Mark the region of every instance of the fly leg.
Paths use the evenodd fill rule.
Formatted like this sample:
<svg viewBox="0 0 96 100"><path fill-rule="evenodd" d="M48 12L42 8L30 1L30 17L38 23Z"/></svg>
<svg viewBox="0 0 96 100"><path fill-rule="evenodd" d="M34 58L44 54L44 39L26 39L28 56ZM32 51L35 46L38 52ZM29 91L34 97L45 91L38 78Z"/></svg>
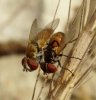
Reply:
<svg viewBox="0 0 96 100"><path fill-rule="evenodd" d="M63 56L68 58L72 58L76 59L81 60L80 58L71 56L66 55L62 54L57 55L59 56Z"/></svg>
<svg viewBox="0 0 96 100"><path fill-rule="evenodd" d="M72 75L73 76L74 76L73 72L67 68L64 67L64 69L69 71ZM57 60L59 66L62 68L60 61L61 60Z"/></svg>
<svg viewBox="0 0 96 100"><path fill-rule="evenodd" d="M27 71L25 72L30 71L31 71L31 70L27 68L27 58L25 56L22 60L23 71Z"/></svg>
<svg viewBox="0 0 96 100"><path fill-rule="evenodd" d="M78 39L78 37L74 39L69 41L65 44L64 49L68 44L72 43Z"/></svg>

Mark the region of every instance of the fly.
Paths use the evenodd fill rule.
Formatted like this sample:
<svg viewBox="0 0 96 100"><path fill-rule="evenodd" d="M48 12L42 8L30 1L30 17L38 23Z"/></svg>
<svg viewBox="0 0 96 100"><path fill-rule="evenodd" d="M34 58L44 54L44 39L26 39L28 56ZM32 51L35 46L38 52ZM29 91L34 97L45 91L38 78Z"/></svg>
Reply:
<svg viewBox="0 0 96 100"><path fill-rule="evenodd" d="M41 64L44 54L43 56L43 51L45 55L44 47L45 48L47 44L50 37L54 31L57 27L59 23L59 19L56 19L50 23L42 30L38 32L37 20L36 19L32 22L34 23L32 24L30 32L28 45L26 51L26 55L22 60L22 64L24 68L23 70L26 71L33 71L37 69L39 64L42 65L42 62ZM46 63L45 57L44 59L45 63ZM52 27L49 26L53 25L52 26Z"/></svg>

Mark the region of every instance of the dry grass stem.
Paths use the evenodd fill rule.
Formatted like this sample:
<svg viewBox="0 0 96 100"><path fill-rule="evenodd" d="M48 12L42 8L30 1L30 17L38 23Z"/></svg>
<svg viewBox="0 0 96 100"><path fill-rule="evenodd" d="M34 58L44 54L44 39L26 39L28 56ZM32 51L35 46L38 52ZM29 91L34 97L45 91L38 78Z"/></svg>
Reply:
<svg viewBox="0 0 96 100"><path fill-rule="evenodd" d="M35 93L38 81L40 74L40 68L39 68L36 80L35 85L33 90L32 99L33 100L34 100Z"/></svg>
<svg viewBox="0 0 96 100"><path fill-rule="evenodd" d="M83 0L83 2L79 10L79 18L76 18L74 23L73 26L74 27L74 25L77 25L74 29L73 31L71 30L72 28L70 25L68 30L72 32L78 33L78 38L76 42L73 46L69 54L69 59L68 57L63 65L64 68L62 68L61 72L57 79L55 83L55 87L54 88L51 92L51 99L49 100L69 100L70 98L70 96L74 88L82 83L83 81L88 75L92 69L92 65L95 60L96 60L96 54L95 56L96 49L96 45L93 50L91 47L91 43L92 45L94 38L95 40L96 32L96 26L94 25L96 20L96 1L92 0L94 1L90 0L90 4L89 1L85 0ZM74 76L68 71L64 69L65 67L71 70L74 74ZM89 12L85 12L87 11L86 8L88 5L86 4L89 4ZM88 52L91 48L91 52L89 55ZM94 55L93 58L92 57L91 59L92 55ZM81 59L76 59L76 58L80 58ZM86 18L87 16L87 20L85 20ZM73 57L75 58L70 58ZM90 12L91 10L92 12ZM94 3L95 2L95 5ZM93 11L92 10L93 8Z"/></svg>
<svg viewBox="0 0 96 100"><path fill-rule="evenodd" d="M40 100L40 97L44 88L46 83L48 79L48 75L46 75L46 76L43 83L39 93L37 97L37 100Z"/></svg>

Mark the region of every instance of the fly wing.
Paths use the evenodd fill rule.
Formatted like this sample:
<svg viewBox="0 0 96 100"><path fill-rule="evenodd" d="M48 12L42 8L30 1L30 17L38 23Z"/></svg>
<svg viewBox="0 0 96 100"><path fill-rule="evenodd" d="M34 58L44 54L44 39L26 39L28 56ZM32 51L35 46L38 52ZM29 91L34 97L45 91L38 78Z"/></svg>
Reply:
<svg viewBox="0 0 96 100"><path fill-rule="evenodd" d="M50 23L46 26L45 27L44 29L39 32L35 40L36 41L37 41L40 46L43 47L47 42L51 35L57 27L59 23L59 19L56 19Z"/></svg>
<svg viewBox="0 0 96 100"><path fill-rule="evenodd" d="M54 20L47 25L46 24L45 30L46 28L49 29L49 28L53 29L53 31L56 29L59 23L60 19L59 20L58 18Z"/></svg>
<svg viewBox="0 0 96 100"><path fill-rule="evenodd" d="M86 6L86 2L88 1L84 0L81 5L77 12L75 17L73 21L69 23L69 25L67 33L65 34L66 36L66 43L73 39L77 37L80 32L81 30L82 32L81 25L82 27L84 23L83 22L85 18Z"/></svg>
<svg viewBox="0 0 96 100"><path fill-rule="evenodd" d="M40 29L38 28L37 19L35 19L32 24L31 27L29 37L29 41L32 42L35 38L37 36L38 32Z"/></svg>
<svg viewBox="0 0 96 100"><path fill-rule="evenodd" d="M65 42L63 43L61 49L62 47L62 51L64 49L65 45L76 39L78 36L79 35L82 33L83 32L81 32L84 28L89 22L93 14L96 9L96 0L84 0L81 5L73 21L71 22L70 22L68 31L65 35ZM80 39L80 36L79 37Z"/></svg>
<svg viewBox="0 0 96 100"><path fill-rule="evenodd" d="M71 21L68 28L68 32L66 34L66 42L67 42L73 39L74 37L75 39L78 35L83 29L86 24L88 24L88 23L90 20L93 14L96 9L96 0L83 0L83 1L76 15L76 16L72 22Z"/></svg>
<svg viewBox="0 0 96 100"><path fill-rule="evenodd" d="M47 25L46 25L44 29L40 31L37 37L39 40L39 38L42 39L46 39L46 36L48 40L50 36L54 31L57 27L59 23L59 19L55 19L55 20L51 22Z"/></svg>
<svg viewBox="0 0 96 100"><path fill-rule="evenodd" d="M80 29L79 31L80 27L80 24L82 11L83 7L83 3L82 3L79 9L78 10L78 11L73 21L71 22L70 22L68 30L66 34L65 35L65 40L62 44L59 51L57 52L59 53L65 48L66 44L70 43L68 42L73 40L78 36ZM68 48L68 50L69 50L69 49Z"/></svg>
<svg viewBox="0 0 96 100"><path fill-rule="evenodd" d="M47 25L46 25L44 29L40 31L40 27L39 29L38 26L37 19L35 19L32 24L30 31L29 38L29 44L31 42L35 42L41 39L44 39L45 40L49 38L50 36L54 31L57 27L59 23L59 19L56 19Z"/></svg>

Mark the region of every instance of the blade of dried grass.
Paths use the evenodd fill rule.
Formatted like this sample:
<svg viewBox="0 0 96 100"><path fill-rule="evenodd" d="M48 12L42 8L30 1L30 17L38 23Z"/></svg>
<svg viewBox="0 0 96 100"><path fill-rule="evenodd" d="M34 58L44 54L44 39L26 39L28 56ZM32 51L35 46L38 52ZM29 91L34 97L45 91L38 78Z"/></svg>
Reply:
<svg viewBox="0 0 96 100"><path fill-rule="evenodd" d="M93 14L96 9L96 0L89 0L90 3L88 8L87 6L87 10L89 7L89 10L87 16L87 22L85 23L89 22L89 21Z"/></svg>
<svg viewBox="0 0 96 100"><path fill-rule="evenodd" d="M67 25L66 32L68 32L69 26L69 22L71 10L72 0L70 0L69 3L69 4L68 17L67 22L67 24L66 27ZM50 84L49 89L48 97L50 98L51 95L49 94L51 94L52 86L53 81L54 83L53 79L55 75L55 72L52 76L52 80ZM60 62L62 58L61 56L60 60ZM59 66L58 64L57 68Z"/></svg>
<svg viewBox="0 0 96 100"><path fill-rule="evenodd" d="M76 32L79 33L80 30L78 32L75 30L80 29L80 24L81 25L82 25L80 21L83 17L82 15L83 11L84 6L83 8L84 4L84 0L83 2L74 20L70 25L69 27L69 31L68 32L74 32L72 33ZM59 85L61 78L58 79L60 80L58 80L54 89L55 92L56 87L59 87L60 83ZM67 62L70 62L70 58L66 59L66 60L63 66L65 66L69 63ZM65 70L65 69L62 68L61 73L61 75L58 77L62 77L62 74L64 74ZM69 56L73 56L72 55L73 50L71 50L69 54ZM75 26L76 25L75 29L73 26ZM77 27L78 27L78 28L77 29ZM72 30L73 30L74 31L72 31ZM70 34L71 34L71 33L70 33Z"/></svg>
<svg viewBox="0 0 96 100"><path fill-rule="evenodd" d="M67 42L73 39L74 38L76 38L78 36L80 29L81 18L83 20L82 18L84 18L83 13L82 15L83 11L84 1L83 1L80 7L77 12L75 17L73 21L71 22L70 23L68 27L68 30L66 34L66 42ZM85 13L85 12L84 11L84 13Z"/></svg>
<svg viewBox="0 0 96 100"><path fill-rule="evenodd" d="M73 51L73 52L72 56L80 58L83 58L84 57L86 52L89 47L89 46L92 42L96 34L94 34L96 33L92 31L93 29L94 24L96 19L96 9L95 11L87 25L83 28L82 34L78 40ZM61 75L62 76L62 83L59 82L59 86L55 87L54 94L53 92L55 99L56 100L63 100L59 97L61 97L61 93L63 93L63 98L64 96L63 90L64 92L65 90L64 89L67 85L67 90L69 88L68 83L69 85L70 81L72 78L69 72L66 71L66 73ZM74 71L75 71L75 70L80 63L80 61L76 59L71 59L69 64L66 66L69 68ZM64 83L65 82L66 82L65 87L64 84L63 85L61 84ZM59 78L61 79L60 76ZM62 87L64 88L61 88Z"/></svg>
<svg viewBox="0 0 96 100"><path fill-rule="evenodd" d="M34 87L32 96L32 100L34 100L35 93L38 81L40 74L40 66L39 68L36 80L35 85Z"/></svg>
<svg viewBox="0 0 96 100"><path fill-rule="evenodd" d="M80 63L79 66L78 66L77 71L75 70L77 74L76 75L78 81L75 83L75 88L77 84L79 84L82 83L83 80L85 79L86 76L88 76L88 75L93 68L93 66L92 66L94 62L96 60L96 45L94 46L94 48L92 47L92 45L94 43L95 40L95 38L94 38L93 43L91 44L90 48L85 56L84 59L82 59L82 61ZM90 54L89 54L90 51ZM96 33L96 32L95 32ZM81 73L80 72L81 72ZM79 73L80 73L80 74ZM81 74L81 75L80 75ZM81 81L81 82L80 81Z"/></svg>
<svg viewBox="0 0 96 100"><path fill-rule="evenodd" d="M44 88L46 83L48 79L48 74L45 78L41 88L40 91L36 100L40 100L40 97Z"/></svg>
<svg viewBox="0 0 96 100"><path fill-rule="evenodd" d="M69 26L69 22L71 9L71 4L72 0L70 0L69 5L68 16L66 28L66 32L68 32Z"/></svg>

